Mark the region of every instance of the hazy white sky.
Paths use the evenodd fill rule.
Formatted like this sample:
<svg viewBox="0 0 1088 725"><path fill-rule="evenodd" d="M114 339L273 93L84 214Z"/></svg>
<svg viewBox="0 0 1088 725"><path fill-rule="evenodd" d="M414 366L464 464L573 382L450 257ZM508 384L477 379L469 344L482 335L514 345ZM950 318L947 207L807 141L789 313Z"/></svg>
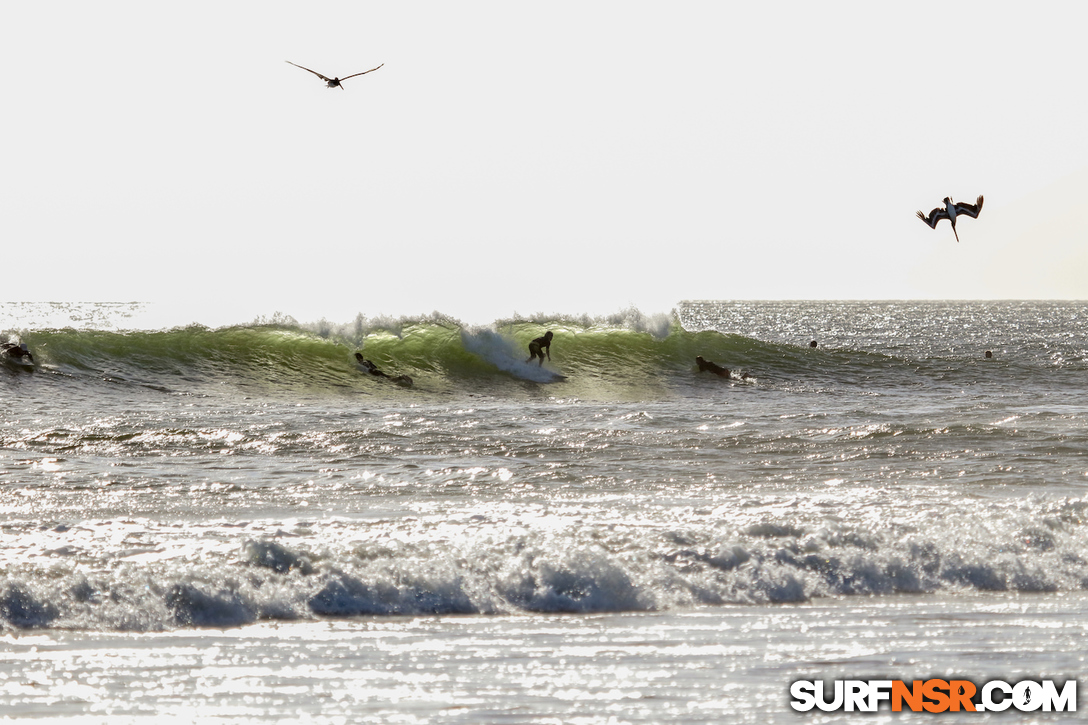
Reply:
<svg viewBox="0 0 1088 725"><path fill-rule="evenodd" d="M476 323L520 313L610 313L633 304L648 313L667 311L684 299L1088 298L1088 114L1083 81L1088 62L1088 3L1014 3L490 2L68 2L7 4L0 30L0 85L4 89L0 232L4 238L6 300L153 301L192 311L194 321L218 306L242 321L279 311L303 320L441 312ZM913 216L950 194L959 201L987 196L981 218L961 220L959 245L945 221L933 232ZM337 77L385 65L334 90L285 59Z"/></svg>

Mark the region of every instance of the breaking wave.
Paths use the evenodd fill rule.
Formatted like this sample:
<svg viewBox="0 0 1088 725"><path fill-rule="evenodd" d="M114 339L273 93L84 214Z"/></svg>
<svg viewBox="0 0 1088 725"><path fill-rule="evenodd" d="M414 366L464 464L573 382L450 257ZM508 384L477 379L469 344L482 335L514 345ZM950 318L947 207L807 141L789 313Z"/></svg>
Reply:
<svg viewBox="0 0 1088 725"><path fill-rule="evenodd" d="M286 317L215 329L196 325L164 330L43 329L19 333L37 357L37 371L79 380L149 388L171 393L214 394L225 390L257 395L312 395L364 392L394 395L394 391L361 374L353 355L358 351L390 375L408 375L416 381L416 391L395 394L448 393L463 390L501 394L525 389L518 385L557 383L553 394L580 397L662 397L709 381L697 374L696 355L732 368L734 384L746 373L761 385L820 389L829 385L913 386L921 375L940 380L948 368L873 352L817 349L708 330L687 331L673 315L646 316L631 310L614 316L501 320L488 327L471 327L441 316L371 320L361 317L346 326L328 323L300 324ZM552 358L544 367L526 363L528 342L549 330L553 331Z"/></svg>
<svg viewBox="0 0 1088 725"><path fill-rule="evenodd" d="M936 592L1059 592L1088 590L1087 503L1079 498L1023 505L987 504L985 511L967 512L987 521L954 525L936 509L926 515L927 525L841 523L766 516L743 522L731 515L701 524L662 526L592 523L579 527L554 527L542 518L531 523L494 520L478 514L420 523L408 530L394 523L330 521L262 531L259 522L249 524L250 531L228 534L213 524L195 524L206 536L182 543L168 527L132 521L46 528L27 523L9 526L7 534L29 542L30 559L8 566L0 582L0 630L46 628L129 630L238 626L256 621L431 614L577 613L662 610L685 607L796 603L822 597L911 595Z"/></svg>

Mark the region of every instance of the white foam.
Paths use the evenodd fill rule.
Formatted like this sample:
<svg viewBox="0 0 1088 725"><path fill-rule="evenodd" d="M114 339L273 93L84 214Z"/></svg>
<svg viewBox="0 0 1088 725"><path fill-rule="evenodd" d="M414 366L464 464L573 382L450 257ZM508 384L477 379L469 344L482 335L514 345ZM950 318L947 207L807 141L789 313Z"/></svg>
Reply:
<svg viewBox="0 0 1088 725"><path fill-rule="evenodd" d="M462 329L461 334L462 343L466 350L503 371L522 379L543 383L554 382L561 378L559 374L542 366L536 362L525 362L514 342L491 330L478 330L470 332Z"/></svg>

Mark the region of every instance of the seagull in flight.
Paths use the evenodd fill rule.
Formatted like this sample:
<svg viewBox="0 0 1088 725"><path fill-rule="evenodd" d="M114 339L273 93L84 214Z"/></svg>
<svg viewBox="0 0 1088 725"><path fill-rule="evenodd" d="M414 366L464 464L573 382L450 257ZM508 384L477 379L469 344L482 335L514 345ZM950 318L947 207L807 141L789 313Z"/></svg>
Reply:
<svg viewBox="0 0 1088 725"><path fill-rule="evenodd" d="M983 206L983 196L979 195L975 204L953 202L950 196L943 199L944 207L934 208L927 217L922 211L917 211L917 217L935 229L938 222L943 219L949 219L951 223L957 242L959 241L955 226L957 216L962 215L977 218Z"/></svg>
<svg viewBox="0 0 1088 725"><path fill-rule="evenodd" d="M363 72L350 75L342 79L337 77L329 78L315 71L293 63L290 60L285 62L314 74L326 82L328 88L332 88L339 87L343 89L341 84L343 80L362 75L375 71L382 67L384 63L379 66Z"/></svg>

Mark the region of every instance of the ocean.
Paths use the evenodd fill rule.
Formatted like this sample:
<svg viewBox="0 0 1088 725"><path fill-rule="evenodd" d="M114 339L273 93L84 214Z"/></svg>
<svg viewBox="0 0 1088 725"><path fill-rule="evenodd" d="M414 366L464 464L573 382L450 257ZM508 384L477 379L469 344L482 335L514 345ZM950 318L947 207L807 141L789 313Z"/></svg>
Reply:
<svg viewBox="0 0 1088 725"><path fill-rule="evenodd" d="M140 304L0 305L0 337L28 344L36 365L0 364L0 719L99 723L576 723L1019 722L1020 712L795 712L790 685L798 680L1044 680L1088 682L1088 302L683 302L668 314L539 316L472 327L442 316L302 322L283 316L209 327ZM551 360L527 365L527 344L552 330ZM731 369L728 379L698 370L696 355ZM1081 714L1035 711L1031 721L1066 722ZM391 377L370 376L355 361L357 351Z"/></svg>

